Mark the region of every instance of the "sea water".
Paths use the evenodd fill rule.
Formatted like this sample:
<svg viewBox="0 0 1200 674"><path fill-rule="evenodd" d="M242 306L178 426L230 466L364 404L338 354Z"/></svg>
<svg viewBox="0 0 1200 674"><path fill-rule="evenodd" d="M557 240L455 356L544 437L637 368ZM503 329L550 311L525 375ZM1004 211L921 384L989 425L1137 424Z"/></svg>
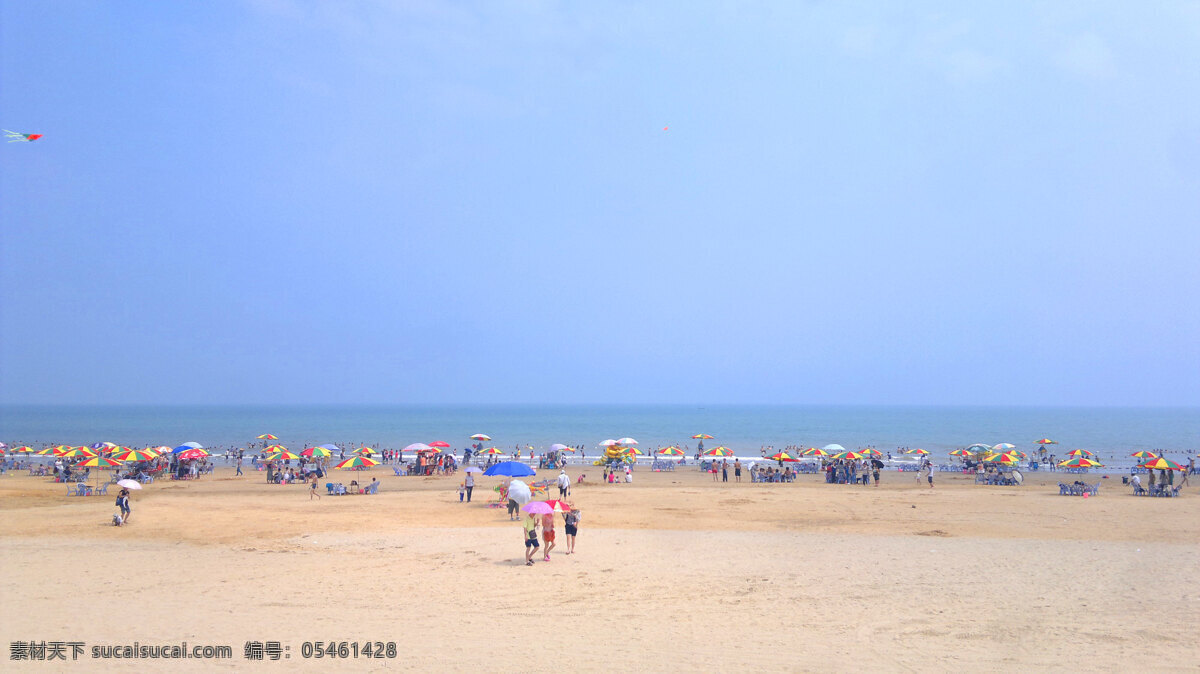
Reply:
<svg viewBox="0 0 1200 674"><path fill-rule="evenodd" d="M486 444L508 450L532 446L540 452L553 443L581 446L592 456L602 440L633 436L647 450L674 444L695 452L694 434L707 433L716 439L704 441L707 449L723 444L742 456L759 456L763 447L842 445L848 449L871 447L895 454L899 448L923 448L943 462L949 450L975 443L1010 443L1031 455L1038 447L1036 440L1047 437L1060 443L1047 448L1059 457L1076 448L1090 449L1109 467L1132 465L1131 453L1142 450L1162 452L1183 464L1200 449L1200 408L964 407L706 405L505 405L275 406L0 406L0 439L12 446L83 445L106 441L132 447L177 445L190 440L212 448L247 447L258 435L270 433L279 437L278 443L296 451L315 444L369 445L395 449L417 442L446 441L458 450L470 444L469 436L482 432L494 439Z"/></svg>

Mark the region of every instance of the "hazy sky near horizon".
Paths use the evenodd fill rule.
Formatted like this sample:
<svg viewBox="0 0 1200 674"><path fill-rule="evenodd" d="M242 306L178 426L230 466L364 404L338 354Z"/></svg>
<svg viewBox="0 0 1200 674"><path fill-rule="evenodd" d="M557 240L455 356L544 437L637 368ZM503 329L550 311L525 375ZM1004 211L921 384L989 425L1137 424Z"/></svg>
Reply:
<svg viewBox="0 0 1200 674"><path fill-rule="evenodd" d="M612 402L1200 405L1200 2L303 2L282 0L155 3L0 1L0 127L46 136L0 149L0 403Z"/></svg>

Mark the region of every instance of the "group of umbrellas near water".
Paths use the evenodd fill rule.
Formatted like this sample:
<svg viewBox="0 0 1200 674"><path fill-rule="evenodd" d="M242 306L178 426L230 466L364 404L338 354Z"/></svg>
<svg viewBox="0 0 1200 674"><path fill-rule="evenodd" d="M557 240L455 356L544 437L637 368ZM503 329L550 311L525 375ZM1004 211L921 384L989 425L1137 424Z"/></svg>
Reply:
<svg viewBox="0 0 1200 674"><path fill-rule="evenodd" d="M26 446L9 449L4 443L0 443L0 453L47 455L62 458L83 458L78 467L112 468L123 463L149 461L168 453L180 460L198 460L210 455L200 443L188 442L173 448L163 446L134 449L109 442L102 442L87 446L60 445L39 450ZM803 458L856 460L882 457L882 453L873 448L849 451L837 443L819 448L811 447L794 455L783 450L765 458L772 461L795 462ZM1028 455L1008 442L994 445L976 444L950 451L950 455L962 458L975 457L983 463L1011 465L1027 459ZM271 444L262 449L268 461L328 458L342 449L331 444L309 447L295 454L280 444ZM630 437L604 440L598 444L608 455L633 460L646 453L638 448L638 441ZM371 457L379 451L366 447L361 447L333 467L339 469L355 469L379 465L379 461ZM1186 470L1183 466L1151 451L1139 451L1130 455L1144 461L1137 467L1156 470ZM1065 468L1087 468L1104 467L1090 450L1076 449L1066 453L1069 458L1056 464ZM435 454L450 447L450 443L436 441L428 443L413 443L400 451L421 454ZM701 451L701 458L725 458L735 456L735 451L723 445ZM655 450L658 456L684 456L685 452L676 445ZM550 452L575 452L575 448L557 443L550 446ZM507 453L495 446L480 450L479 455L502 455ZM920 448L905 450L905 454L922 458L931 453ZM481 442L491 441L490 436L476 433L469 438ZM274 434L262 434L256 439L268 441L279 440ZM690 437L701 441L715 438L711 435L701 433ZM1043 438L1035 443L1043 446L1057 444L1054 440Z"/></svg>

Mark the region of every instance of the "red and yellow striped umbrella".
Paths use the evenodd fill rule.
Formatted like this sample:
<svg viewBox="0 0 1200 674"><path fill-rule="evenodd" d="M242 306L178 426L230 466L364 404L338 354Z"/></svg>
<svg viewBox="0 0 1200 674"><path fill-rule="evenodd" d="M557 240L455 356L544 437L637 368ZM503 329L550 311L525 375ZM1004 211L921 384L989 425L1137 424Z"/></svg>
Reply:
<svg viewBox="0 0 1200 674"><path fill-rule="evenodd" d="M671 456L680 456L684 455L684 451L678 447L672 446L658 450L656 454Z"/></svg>
<svg viewBox="0 0 1200 674"><path fill-rule="evenodd" d="M811 447L801 452L805 456L814 456L821 457L828 456L828 453L824 450L815 447Z"/></svg>
<svg viewBox="0 0 1200 674"><path fill-rule="evenodd" d="M1155 470L1166 470L1181 471L1186 469L1179 464L1163 457L1158 457L1139 465L1138 467Z"/></svg>
<svg viewBox="0 0 1200 674"><path fill-rule="evenodd" d="M501 455L505 453L504 451L496 447L490 447L481 451L480 454L489 455Z"/></svg>
<svg viewBox="0 0 1200 674"><path fill-rule="evenodd" d="M1077 456L1070 459L1057 463L1058 467L1073 468L1085 468L1102 467L1102 464L1092 459L1081 456Z"/></svg>
<svg viewBox="0 0 1200 674"><path fill-rule="evenodd" d="M107 457L97 456L93 456L77 464L78 467L88 467L109 468L120 465L120 462Z"/></svg>
<svg viewBox="0 0 1200 674"><path fill-rule="evenodd" d="M1152 459L1159 458L1157 454L1153 452L1144 450L1134 453L1130 455L1135 458L1148 459Z"/></svg>
<svg viewBox="0 0 1200 674"><path fill-rule="evenodd" d="M786 452L782 451L768 457L767 458L774 461L796 462L800 460Z"/></svg>
<svg viewBox="0 0 1200 674"><path fill-rule="evenodd" d="M1043 438L1035 442L1040 445L1045 445L1058 444L1057 441L1052 440L1047 438Z"/></svg>
<svg viewBox="0 0 1200 674"><path fill-rule="evenodd" d="M363 456L371 456L377 453L376 451L368 447L364 447L357 448L353 453Z"/></svg>
<svg viewBox="0 0 1200 674"><path fill-rule="evenodd" d="M880 451L873 448L868 448L860 451L861 454L877 458L882 456L882 453Z"/></svg>
<svg viewBox="0 0 1200 674"><path fill-rule="evenodd" d="M209 456L209 452L202 448L191 448L176 455L177 458L181 460L192 460L201 459Z"/></svg>
<svg viewBox="0 0 1200 674"><path fill-rule="evenodd" d="M344 460L335 466L336 469L349 469L375 466L379 465L379 462L366 456L354 456Z"/></svg>
<svg viewBox="0 0 1200 674"><path fill-rule="evenodd" d="M300 456L289 451L281 451L267 456L267 460L271 461L282 460L296 460L300 458Z"/></svg>
<svg viewBox="0 0 1200 674"><path fill-rule="evenodd" d="M320 457L329 457L332 455L332 451L326 448L320 447L309 447L301 452L300 455L307 458Z"/></svg>
<svg viewBox="0 0 1200 674"><path fill-rule="evenodd" d="M1071 451L1067 453L1068 456L1079 457L1091 457L1095 456L1094 452L1084 449L1077 449Z"/></svg>
<svg viewBox="0 0 1200 674"><path fill-rule="evenodd" d="M964 449L956 449L949 452L950 455L962 457L967 456L971 456L971 452Z"/></svg>
<svg viewBox="0 0 1200 674"><path fill-rule="evenodd" d="M11 450L15 453L31 453L35 451L32 447L26 446L21 446Z"/></svg>
<svg viewBox="0 0 1200 674"><path fill-rule="evenodd" d="M56 455L64 458L85 457L92 457L97 455L95 451L89 448L80 446L78 447L69 448Z"/></svg>
<svg viewBox="0 0 1200 674"><path fill-rule="evenodd" d="M734 451L724 446L718 446L718 447L711 449L705 451L702 456L709 457L726 457L734 455Z"/></svg>
<svg viewBox="0 0 1200 674"><path fill-rule="evenodd" d="M259 435L256 439L263 440L278 440L277 436L268 433L268 434Z"/></svg>
<svg viewBox="0 0 1200 674"><path fill-rule="evenodd" d="M1015 463L1019 461L1019 457L1014 454L1007 452L1003 453L995 453L983 459L984 462L993 463Z"/></svg>
<svg viewBox="0 0 1200 674"><path fill-rule="evenodd" d="M696 434L690 437L693 439L701 439L699 440L708 439L714 439L714 436L709 435L701 433L702 434Z"/></svg>
<svg viewBox="0 0 1200 674"><path fill-rule="evenodd" d="M835 454L832 458L837 459L858 460L863 458L862 454L855 451L846 451Z"/></svg>
<svg viewBox="0 0 1200 674"><path fill-rule="evenodd" d="M645 453L636 447L629 446L621 449L622 453L630 455L642 455Z"/></svg>
<svg viewBox="0 0 1200 674"><path fill-rule="evenodd" d="M920 448L912 449L905 452L907 454L927 455L931 452Z"/></svg>
<svg viewBox="0 0 1200 674"><path fill-rule="evenodd" d="M273 444L264 448L264 453L274 453L287 451L287 448L281 445L277 444Z"/></svg>
<svg viewBox="0 0 1200 674"><path fill-rule="evenodd" d="M133 462L153 460L158 455L148 451L127 449L126 451L113 455L112 459L119 462Z"/></svg>
<svg viewBox="0 0 1200 674"><path fill-rule="evenodd" d="M70 447L63 445L53 447L45 448L41 450L36 452L36 455L53 455L57 456L61 452L70 449Z"/></svg>

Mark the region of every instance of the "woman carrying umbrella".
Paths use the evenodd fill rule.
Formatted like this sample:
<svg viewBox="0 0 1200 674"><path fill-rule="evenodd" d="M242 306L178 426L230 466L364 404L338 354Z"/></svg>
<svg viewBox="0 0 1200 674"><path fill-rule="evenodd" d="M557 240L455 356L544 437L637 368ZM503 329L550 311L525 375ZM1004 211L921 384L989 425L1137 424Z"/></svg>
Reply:
<svg viewBox="0 0 1200 674"><path fill-rule="evenodd" d="M573 554L580 516L580 512L578 508L572 507L570 511L564 513L567 555Z"/></svg>

